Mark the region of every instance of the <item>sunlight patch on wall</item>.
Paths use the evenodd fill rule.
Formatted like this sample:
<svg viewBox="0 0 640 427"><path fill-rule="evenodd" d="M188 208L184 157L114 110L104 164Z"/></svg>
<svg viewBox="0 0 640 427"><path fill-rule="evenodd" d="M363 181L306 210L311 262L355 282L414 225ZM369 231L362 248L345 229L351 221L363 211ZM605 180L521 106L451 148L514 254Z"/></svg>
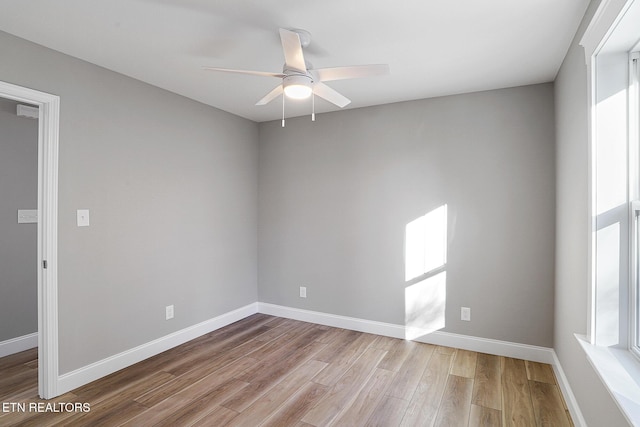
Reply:
<svg viewBox="0 0 640 427"><path fill-rule="evenodd" d="M446 271L440 273L405 288L405 338L410 340L435 331L444 328L445 324L446 288Z"/></svg>
<svg viewBox="0 0 640 427"><path fill-rule="evenodd" d="M406 225L405 236L405 281L409 281L436 269L441 267L446 264L447 244L447 205L445 204L418 218Z"/></svg>
<svg viewBox="0 0 640 427"><path fill-rule="evenodd" d="M405 230L405 280L409 286L405 287L405 315L406 339L413 339L445 327L446 290L446 273L445 269L447 258L447 204L439 207L407 224Z"/></svg>

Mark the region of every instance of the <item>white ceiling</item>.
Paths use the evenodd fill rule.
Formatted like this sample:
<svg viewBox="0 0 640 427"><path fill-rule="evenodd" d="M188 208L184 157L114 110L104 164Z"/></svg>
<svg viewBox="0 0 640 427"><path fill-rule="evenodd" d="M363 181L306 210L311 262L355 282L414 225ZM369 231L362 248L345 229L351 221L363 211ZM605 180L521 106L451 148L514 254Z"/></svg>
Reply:
<svg viewBox="0 0 640 427"><path fill-rule="evenodd" d="M266 106L255 106L256 102L279 83L278 79L204 71L201 66L208 66L280 72L284 61L277 28L302 28L312 33L312 41L304 56L317 68L350 65L388 63L392 73L388 76L326 83L352 100L347 109L423 98L553 81L589 0L405 0L393 2L382 0L122 0L3 0L0 11L0 30L258 122L281 118L282 104L279 99ZM286 103L287 117L310 114L310 100ZM334 111L340 109L316 97L316 112Z"/></svg>

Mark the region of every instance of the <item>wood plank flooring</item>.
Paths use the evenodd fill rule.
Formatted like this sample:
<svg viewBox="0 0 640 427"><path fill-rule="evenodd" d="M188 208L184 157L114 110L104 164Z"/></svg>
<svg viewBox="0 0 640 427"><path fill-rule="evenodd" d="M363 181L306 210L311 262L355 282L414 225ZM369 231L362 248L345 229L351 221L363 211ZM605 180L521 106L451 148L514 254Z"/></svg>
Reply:
<svg viewBox="0 0 640 427"><path fill-rule="evenodd" d="M37 399L37 353L35 349L0 359L0 426L318 426L573 426L552 369L549 365L396 339L312 324L260 314L256 314L82 387L50 401ZM52 410L41 412L30 410L37 403L51 405ZM90 404L90 411L66 411L76 404Z"/></svg>

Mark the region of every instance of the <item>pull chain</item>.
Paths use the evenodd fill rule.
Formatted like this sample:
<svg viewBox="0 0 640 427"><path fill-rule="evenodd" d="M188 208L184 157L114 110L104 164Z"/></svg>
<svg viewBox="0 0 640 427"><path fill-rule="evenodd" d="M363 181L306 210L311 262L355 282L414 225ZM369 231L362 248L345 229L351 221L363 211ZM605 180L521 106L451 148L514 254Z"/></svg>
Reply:
<svg viewBox="0 0 640 427"><path fill-rule="evenodd" d="M315 93L312 93L312 121L315 121Z"/></svg>
<svg viewBox="0 0 640 427"><path fill-rule="evenodd" d="M283 93L282 98L282 126L284 129L285 125L285 96Z"/></svg>

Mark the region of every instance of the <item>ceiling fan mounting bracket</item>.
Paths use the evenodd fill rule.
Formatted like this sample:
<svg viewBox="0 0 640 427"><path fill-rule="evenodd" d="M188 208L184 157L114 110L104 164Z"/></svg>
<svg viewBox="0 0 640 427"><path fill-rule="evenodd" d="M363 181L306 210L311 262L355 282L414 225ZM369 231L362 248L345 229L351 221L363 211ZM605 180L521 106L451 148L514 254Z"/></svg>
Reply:
<svg viewBox="0 0 640 427"><path fill-rule="evenodd" d="M305 48L309 46L311 42L311 33L306 30L302 29L296 29L290 29L290 32L291 31L298 34L302 48Z"/></svg>

